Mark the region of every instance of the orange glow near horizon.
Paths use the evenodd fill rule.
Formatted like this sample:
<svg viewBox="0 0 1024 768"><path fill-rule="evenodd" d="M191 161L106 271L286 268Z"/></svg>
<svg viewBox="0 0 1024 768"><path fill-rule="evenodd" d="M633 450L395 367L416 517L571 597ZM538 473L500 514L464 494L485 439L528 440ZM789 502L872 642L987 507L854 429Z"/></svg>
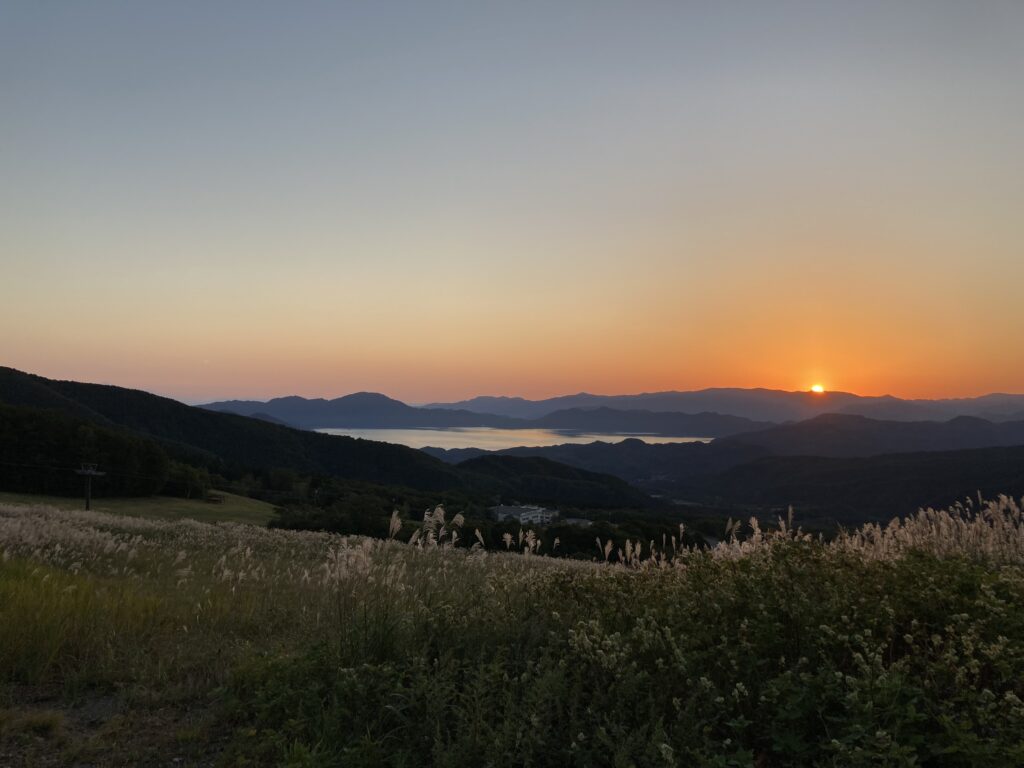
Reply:
<svg viewBox="0 0 1024 768"><path fill-rule="evenodd" d="M825 392L824 386L820 384L816 384L811 387L811 391L818 394L821 394Z"/></svg>
<svg viewBox="0 0 1024 768"><path fill-rule="evenodd" d="M864 395L937 398L1024 391L1023 256L1024 99L1018 99L1024 5L936 10L933 25L907 4L754 4L742 14L720 3L607 4L582 24L571 5L441 3L428 13L378 4L324 4L305 14L271 3L243 14L191 4L108 4L84 14L74 4L20 3L0 30L5 72L0 244L0 364L46 376L135 387L193 402L230 398L333 397L368 389L416 404L494 394L541 398L584 391L612 394L733 386L805 391L814 383Z"/></svg>
<svg viewBox="0 0 1024 768"><path fill-rule="evenodd" d="M914 248L899 239L840 232L827 241L794 227L793 231L751 230L739 241L692 241L685 261L664 261L656 244L641 241L610 249L602 259L558 261L558 252L525 235L503 247L495 264L466 271L479 243L465 243L463 257L409 262L397 281L389 274L401 266L384 258L353 264L308 257L274 262L275 248L262 253L258 272L240 276L231 264L169 264L155 259L118 273L40 270L39 262L13 264L0 288L0 363L41 375L138 387L193 402L230 398L263 399L278 396L334 397L361 390L378 391L408 402L452 401L483 394L540 398L583 391L611 394L733 386L807 391L807 382L841 381L843 390L865 395L936 398L1024 391L1024 313L1019 312L1013 273L1024 281L1024 262L1008 260L999 280L958 267L957 254L970 251L966 243L927 243ZM987 313L959 312L937 305L933 297L954 296L965 306L988 306ZM647 251L650 271L636 269L636 251ZM824 249L836 255L826 270L814 255ZM517 261L514 254L533 250L548 258ZM545 270L559 279L536 280ZM110 287L111 273L123 282Z"/></svg>

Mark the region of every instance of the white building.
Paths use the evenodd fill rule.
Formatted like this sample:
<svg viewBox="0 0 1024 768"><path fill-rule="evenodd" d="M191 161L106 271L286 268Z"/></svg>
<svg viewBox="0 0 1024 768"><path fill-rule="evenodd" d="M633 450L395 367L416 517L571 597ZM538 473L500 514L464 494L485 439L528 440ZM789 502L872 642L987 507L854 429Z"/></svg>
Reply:
<svg viewBox="0 0 1024 768"><path fill-rule="evenodd" d="M490 509L496 520L501 521L513 518L523 524L547 525L551 523L558 518L558 511L534 505L498 505Z"/></svg>

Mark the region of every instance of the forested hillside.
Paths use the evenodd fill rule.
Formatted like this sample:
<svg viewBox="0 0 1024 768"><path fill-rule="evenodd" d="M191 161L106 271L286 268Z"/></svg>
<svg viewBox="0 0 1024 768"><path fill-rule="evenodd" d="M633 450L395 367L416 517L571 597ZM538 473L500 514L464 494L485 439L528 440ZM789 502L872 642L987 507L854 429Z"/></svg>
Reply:
<svg viewBox="0 0 1024 768"><path fill-rule="evenodd" d="M652 505L651 498L617 478L545 462L523 463L497 456L476 470L454 467L422 452L399 445L303 431L253 418L209 411L143 392L112 386L53 381L8 369L0 369L0 402L9 404L0 414L8 438L5 450L10 457L32 455L34 467L31 483L25 470L9 490L31 490L49 493L78 493L82 483L53 474L52 468L77 467L81 461L98 462L111 478L96 482L97 492L123 494L136 487L113 478L141 474L138 463L142 454L160 457L165 470L146 470L147 484L137 488L154 493L166 487L166 473L209 472L229 483L248 482L256 489L295 503L315 502L316 487L327 479L344 480L382 488L381 495L400 499L413 490L432 494L436 501L449 491L484 504L501 498L607 508ZM91 450L82 435L101 435L105 450ZM135 445L145 445L147 453L130 449Z"/></svg>

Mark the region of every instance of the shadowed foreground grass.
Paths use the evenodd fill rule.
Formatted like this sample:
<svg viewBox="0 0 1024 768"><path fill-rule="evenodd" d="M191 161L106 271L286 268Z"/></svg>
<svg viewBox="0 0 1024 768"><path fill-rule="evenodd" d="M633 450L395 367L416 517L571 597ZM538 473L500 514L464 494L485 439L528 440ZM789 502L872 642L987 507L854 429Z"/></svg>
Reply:
<svg viewBox="0 0 1024 768"><path fill-rule="evenodd" d="M0 507L0 673L7 699L0 703L0 763L17 765L662 766L1008 766L1024 764L1024 528L1018 508L1005 499L977 515L969 511L923 515L903 527L867 530L826 545L792 533L759 533L711 551L660 552L625 544L627 567L451 548L452 524L435 517L416 535L417 545L229 525L171 522L25 507Z"/></svg>

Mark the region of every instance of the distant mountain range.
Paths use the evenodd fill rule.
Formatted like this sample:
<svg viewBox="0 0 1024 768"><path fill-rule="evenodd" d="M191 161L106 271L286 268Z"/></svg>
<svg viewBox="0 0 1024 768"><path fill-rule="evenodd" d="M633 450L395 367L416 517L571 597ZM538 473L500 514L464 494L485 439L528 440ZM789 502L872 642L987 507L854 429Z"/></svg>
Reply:
<svg viewBox="0 0 1024 768"><path fill-rule="evenodd" d="M604 407L592 408L575 408L559 410L530 421L529 425L544 428L610 434L643 434L673 436L722 437L773 426L772 422L760 422L737 416L705 412L692 414L679 412L659 412L644 410L621 410Z"/></svg>
<svg viewBox="0 0 1024 768"><path fill-rule="evenodd" d="M516 397L479 397L453 403L431 403L424 408L453 409L528 419L536 419L564 409L597 408L695 413L707 412L746 418L757 421L778 423L803 420L826 413L854 414L877 419L906 421L925 420L944 420L959 416L974 416L994 421L1024 420L1024 394L991 394L974 398L926 400L908 400L890 396L866 397L844 392L793 392L765 389L714 388L694 391L672 391L631 395L598 395L583 393L533 401Z"/></svg>
<svg viewBox="0 0 1024 768"><path fill-rule="evenodd" d="M570 406L572 398L555 398L556 410L530 417L475 412L466 408L415 408L382 395L362 393L334 400L278 399L267 402L237 401L194 407L137 390L48 379L0 367L0 481L24 485L33 481L33 466L68 469L79 454L105 452L104 466L121 463L123 491L130 490L129 461L135 454L156 466L170 459L233 477L282 469L385 486L434 493L458 492L480 500L499 497L572 506L616 508L654 508L653 493L674 500L681 518L698 509L733 515L797 506L798 514L831 521L852 522L909 513L922 505L944 505L977 493L1024 495L1024 419L1013 420L1020 396L996 395L970 400L918 401L762 390L717 390L610 398ZM373 427L524 426L598 432L656 432L665 430L719 437L709 443L650 444L636 439L488 452L475 449L418 451L398 445L319 434L288 425ZM741 415L696 410L706 405L779 416L826 407L894 412L904 417L951 408L992 413L994 418L966 415L930 420L917 418L881 419L850 413L812 413L808 419L775 424ZM681 404L696 409L691 414L670 409ZM135 468L141 482L152 471ZM486 407L504 404L488 398Z"/></svg>
<svg viewBox="0 0 1024 768"><path fill-rule="evenodd" d="M329 400L321 398L311 399L295 396L276 398L265 402L237 400L209 403L198 406L208 410L272 419L303 429L343 427L358 428L420 428L483 427L514 428L526 426L521 419L479 413L469 410L416 408L379 393L361 392Z"/></svg>
<svg viewBox="0 0 1024 768"><path fill-rule="evenodd" d="M1014 446L1024 446L1024 421L994 422L975 417L961 416L943 422L878 420L856 415L826 414L801 422L775 426L764 430L735 435L718 442L731 442L758 447L773 455L789 455L843 457L864 457L885 454L930 451L942 451Z"/></svg>
<svg viewBox="0 0 1024 768"><path fill-rule="evenodd" d="M861 416L826 414L799 423L779 425L715 440L709 444L648 444L636 439L615 443L599 441L588 444L566 444L533 448L520 447L491 452L473 448L447 450L431 447L422 450L450 462L462 461L491 453L520 456L530 455L543 456L572 465L608 471L617 467L617 474L651 485L652 477L688 476L694 472L712 473L764 456L867 457L884 454L946 451L985 448L1024 446L1024 421L992 422L972 417L959 417L943 422L908 422L873 420Z"/></svg>
<svg viewBox="0 0 1024 768"><path fill-rule="evenodd" d="M125 466L115 466L109 450L97 458L92 425L101 428L105 439L112 444L120 436L127 438L117 449L122 453L137 444L180 461L232 476L251 471L284 470L428 492L458 491L479 499L508 498L570 506L645 507L654 505L649 496L616 477L562 465L542 458L530 460L495 456L458 468L414 449L395 444L315 433L265 421L278 417L265 413L259 418L214 412L141 391L113 386L52 380L0 366L0 465L16 470L0 474L0 483L19 483L11 488L24 490L23 463L40 469L57 468L69 472L69 456L80 454L80 461L103 461L103 469L115 474L125 472ZM68 435L75 435L75 445L68 445Z"/></svg>
<svg viewBox="0 0 1024 768"><path fill-rule="evenodd" d="M913 512L918 506L948 504L981 491L986 494L1024 494L1024 421L998 423L970 417L959 417L943 422L906 422L874 420L859 416L828 414L795 424L787 424L725 438L708 443L650 444L637 440L509 449L495 453L515 457L538 456L592 471L614 474L643 489L689 503L731 506L785 506L792 503L835 520L872 519ZM489 454L477 449L446 450L425 447L426 452L450 462L461 462Z"/></svg>
<svg viewBox="0 0 1024 768"><path fill-rule="evenodd" d="M791 422L800 422L827 414L854 415L876 420L910 422L936 422L964 416L994 422L1024 420L1024 395L993 394L975 398L935 400L905 400L893 397L865 397L843 392L791 392L763 389L710 389L688 392L669 392L614 396L580 394L533 401L520 398L480 397L460 402L415 407L378 393L361 392L329 400L292 396L263 401L231 400L204 404L201 408L260 418L305 429L334 428L455 428L486 427L508 429L540 428L599 434L642 434L715 438L732 436ZM970 430L970 426L961 423L959 429Z"/></svg>
<svg viewBox="0 0 1024 768"><path fill-rule="evenodd" d="M773 424L736 416L711 413L654 412L645 410L618 410L606 407L588 408L581 407L558 410L534 419L482 413L464 409L432 408L416 408L381 394L362 392L330 400L292 396L263 401L227 401L204 404L200 408L274 421L305 429L336 428L449 428L486 427L508 429L542 428L578 432L642 434L715 438L767 427Z"/></svg>

